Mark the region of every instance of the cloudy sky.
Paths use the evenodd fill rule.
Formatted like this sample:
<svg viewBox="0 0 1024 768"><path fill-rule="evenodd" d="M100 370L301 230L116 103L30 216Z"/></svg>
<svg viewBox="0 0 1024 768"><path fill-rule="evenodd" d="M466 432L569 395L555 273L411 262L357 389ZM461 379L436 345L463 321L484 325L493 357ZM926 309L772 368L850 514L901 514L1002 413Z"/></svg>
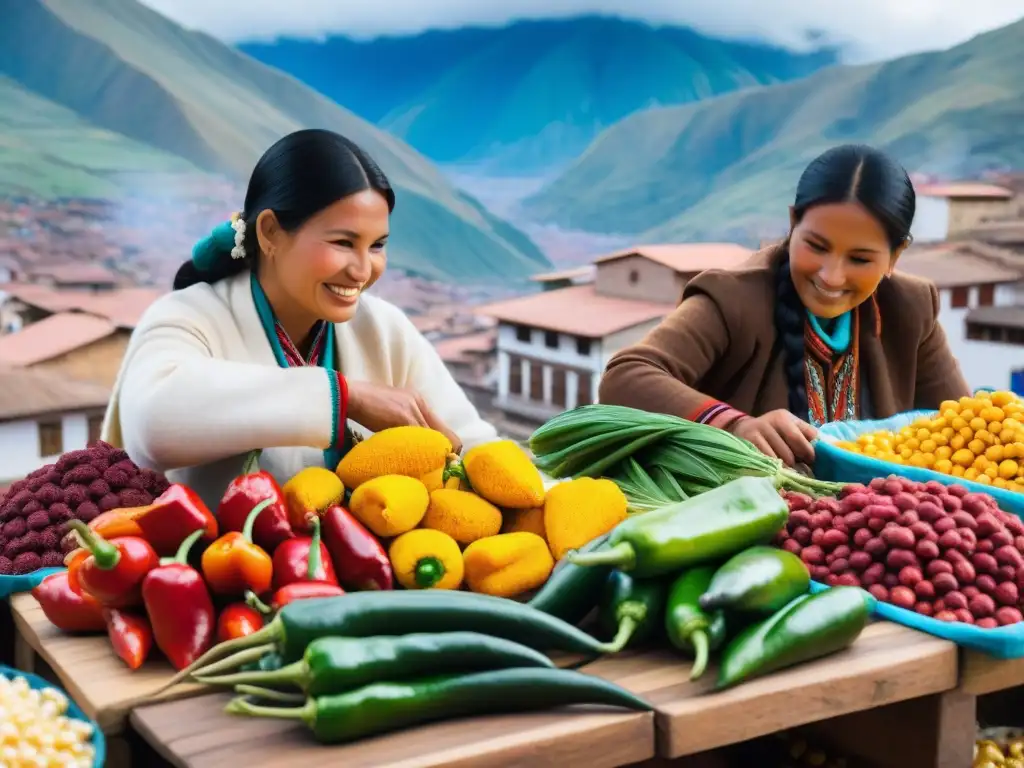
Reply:
<svg viewBox="0 0 1024 768"><path fill-rule="evenodd" d="M917 51L948 47L978 34L1024 17L1024 0L286 0L141 0L187 27L202 30L230 42L283 35L318 37L333 33L361 36L412 33L425 29L501 23L512 19L569 16L584 13L608 13L660 23L685 24L712 35L766 40L797 48L805 47L809 38L816 35L847 46L849 60L889 58Z"/></svg>

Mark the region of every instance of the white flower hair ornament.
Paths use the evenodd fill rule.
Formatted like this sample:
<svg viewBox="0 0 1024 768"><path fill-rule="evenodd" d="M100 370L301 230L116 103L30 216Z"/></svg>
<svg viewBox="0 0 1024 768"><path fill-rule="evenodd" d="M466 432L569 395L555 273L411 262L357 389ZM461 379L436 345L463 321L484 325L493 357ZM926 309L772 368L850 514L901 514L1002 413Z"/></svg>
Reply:
<svg viewBox="0 0 1024 768"><path fill-rule="evenodd" d="M245 222L240 213L234 213L229 221L223 222L215 227L209 235L195 244L192 253L192 260L197 269L203 272L209 272L214 269L218 260L223 258L226 253L230 253L230 257L234 260L245 258L244 240L246 228Z"/></svg>
<svg viewBox="0 0 1024 768"><path fill-rule="evenodd" d="M231 250L231 259L241 259L245 258L246 254L244 246L244 241L246 229L246 225L240 214L237 213L232 216L231 223L231 227L234 232L234 245Z"/></svg>

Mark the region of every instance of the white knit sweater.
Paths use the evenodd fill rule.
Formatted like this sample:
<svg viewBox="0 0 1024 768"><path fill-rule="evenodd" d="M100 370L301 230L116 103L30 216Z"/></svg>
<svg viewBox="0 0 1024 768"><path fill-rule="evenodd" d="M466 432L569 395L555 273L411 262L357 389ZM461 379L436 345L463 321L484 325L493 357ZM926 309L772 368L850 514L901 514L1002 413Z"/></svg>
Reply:
<svg viewBox="0 0 1024 768"><path fill-rule="evenodd" d="M213 285L199 284L163 296L147 310L130 339L104 421L102 439L124 449L138 465L166 472L170 480L191 486L213 509L250 450L262 448L261 466L282 482L307 466L323 466L323 451L332 439L331 384L323 367L279 368L256 310L248 272ZM335 326L336 360L346 379L414 389L468 447L497 438L494 428L482 420L431 345L397 307L365 294L352 321ZM360 425L349 424L358 432L367 433Z"/></svg>

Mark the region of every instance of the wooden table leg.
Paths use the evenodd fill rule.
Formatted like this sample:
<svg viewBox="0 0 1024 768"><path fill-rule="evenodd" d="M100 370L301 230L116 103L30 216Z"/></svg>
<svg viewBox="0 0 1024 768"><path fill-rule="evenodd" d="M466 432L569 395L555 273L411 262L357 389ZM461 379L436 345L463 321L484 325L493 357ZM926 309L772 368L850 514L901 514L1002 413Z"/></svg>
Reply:
<svg viewBox="0 0 1024 768"><path fill-rule="evenodd" d="M956 691L906 701L821 722L807 727L808 732L818 735L825 744L833 745L838 752L862 758L884 768L963 768L971 763L975 738L976 696Z"/></svg>

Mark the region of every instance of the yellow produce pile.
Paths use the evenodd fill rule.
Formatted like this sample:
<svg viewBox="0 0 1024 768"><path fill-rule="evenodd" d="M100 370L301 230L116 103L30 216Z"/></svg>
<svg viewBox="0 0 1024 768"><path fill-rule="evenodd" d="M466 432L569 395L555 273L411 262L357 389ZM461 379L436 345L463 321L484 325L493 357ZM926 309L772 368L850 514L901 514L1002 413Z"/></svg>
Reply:
<svg viewBox="0 0 1024 768"><path fill-rule="evenodd" d="M972 768L1024 768L1024 735L1017 729L992 728L981 731L975 743L974 757L972 763Z"/></svg>
<svg viewBox="0 0 1024 768"><path fill-rule="evenodd" d="M68 701L64 693L52 688L33 690L24 677L8 678L0 675L0 766L56 765L92 767L94 760L94 749L92 744L93 728L89 723L67 717Z"/></svg>
<svg viewBox="0 0 1024 768"><path fill-rule="evenodd" d="M512 440L497 441L472 448L459 459L445 435L427 428L408 426L381 431L354 446L337 467L336 475L351 493L349 509L375 536L386 542L396 580L404 588L466 589L502 597L514 597L542 586L563 554L605 534L626 518L627 499L611 480L584 478L557 484L546 492L541 475L524 450Z"/></svg>
<svg viewBox="0 0 1024 768"><path fill-rule="evenodd" d="M842 448L889 462L923 468L1016 492L1024 492L1024 399L1011 392L993 392L942 403L935 417L919 419L897 432L883 431L861 435L854 441L837 443Z"/></svg>

